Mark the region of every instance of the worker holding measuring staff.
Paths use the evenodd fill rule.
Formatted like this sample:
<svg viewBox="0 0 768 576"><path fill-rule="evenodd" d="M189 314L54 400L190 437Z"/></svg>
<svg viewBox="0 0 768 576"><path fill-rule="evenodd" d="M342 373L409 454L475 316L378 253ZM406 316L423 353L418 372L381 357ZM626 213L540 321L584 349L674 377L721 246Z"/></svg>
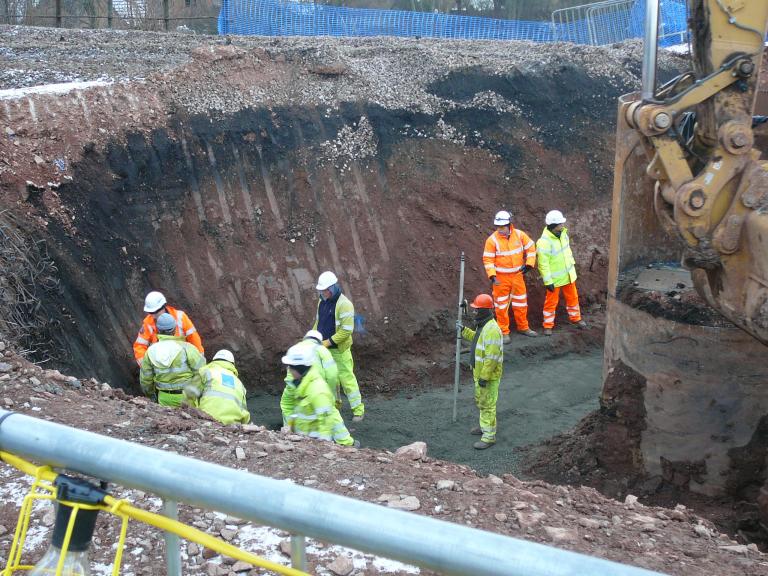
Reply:
<svg viewBox="0 0 768 576"><path fill-rule="evenodd" d="M565 297L566 308L570 322L574 324L581 329L586 329L587 325L581 317L578 294L575 282L577 277L573 255L570 246L568 232L565 227L566 219L560 210L551 210L545 217L546 226L537 242L538 254L538 268L546 289L546 295L543 312L543 322L544 334L550 336L555 322L555 313L561 289Z"/></svg>
<svg viewBox="0 0 768 576"><path fill-rule="evenodd" d="M480 426L472 429L470 434L483 436L473 445L475 449L484 450L496 443L496 410L499 386L503 368L503 357L502 332L494 317L494 300L489 294L479 294L470 305L474 313L475 329L473 330L457 322L457 328L461 329L462 338L471 342L470 358L475 386L475 401L480 411L479 422Z"/></svg>
<svg viewBox="0 0 768 576"><path fill-rule="evenodd" d="M510 213L503 210L495 214L494 223L497 230L486 239L483 255L483 261L486 273L491 281L497 321L503 334L504 344L509 343L510 322L508 310L512 308L517 331L525 336L536 337L537 333L529 328L527 316L527 294L524 276L536 263L536 251L535 244L526 233L512 226Z"/></svg>
<svg viewBox="0 0 768 576"><path fill-rule="evenodd" d="M342 292L337 276L332 271L326 271L320 275L316 286L319 296L317 311L313 329L319 331L323 338L322 345L329 349L338 369L338 377L339 383L346 396L353 414L353 422L363 421L364 415L364 406L358 383L354 373L354 364L351 350L352 344L352 335L354 328L354 307L352 303Z"/></svg>

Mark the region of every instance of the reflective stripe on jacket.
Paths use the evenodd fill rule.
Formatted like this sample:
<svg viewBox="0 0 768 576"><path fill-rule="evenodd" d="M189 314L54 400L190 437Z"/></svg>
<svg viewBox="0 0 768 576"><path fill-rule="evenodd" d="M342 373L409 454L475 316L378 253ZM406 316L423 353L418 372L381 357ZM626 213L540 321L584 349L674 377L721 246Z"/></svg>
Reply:
<svg viewBox="0 0 768 576"><path fill-rule="evenodd" d="M313 350L318 355L314 366L318 369L320 374L327 383L333 395L335 400L338 400L340 392L339 387L339 378L338 367L331 352L313 339L308 338L298 343L297 346L305 346ZM296 401L295 399L297 387L292 378L288 370L285 379L285 387L280 402L284 425L287 425L290 415L294 412Z"/></svg>
<svg viewBox="0 0 768 576"><path fill-rule="evenodd" d="M559 238L546 228L537 242L538 252L538 268L543 280L544 285L554 284L555 287L560 287L573 282L577 279L574 260L570 246L567 229L563 229Z"/></svg>
<svg viewBox="0 0 768 576"><path fill-rule="evenodd" d="M296 388L294 412L288 417L288 423L296 433L323 440L335 442L342 445L352 445L353 441L335 404L335 400L328 385L322 377L317 367L313 366L304 376Z"/></svg>
<svg viewBox="0 0 768 576"><path fill-rule="evenodd" d="M339 352L343 352L352 347L352 335L354 328L354 307L351 301L343 293L338 296L334 312L335 322L335 333L331 335L322 334L324 338L330 339ZM318 329L320 307L321 299L318 302L317 311L313 329Z"/></svg>
<svg viewBox="0 0 768 576"><path fill-rule="evenodd" d="M246 403L246 390L239 378L237 368L227 361L219 360L214 360L199 370L199 389L200 395L196 406L225 425L236 423L248 423L251 418Z"/></svg>
<svg viewBox="0 0 768 576"><path fill-rule="evenodd" d="M166 311L175 318L177 326L175 336L183 336L187 342L196 347L201 354L205 354L200 336L195 327L185 312L174 308L170 306L166 306ZM158 341L156 323L154 316L149 314L144 318L142 326L133 345L134 355L137 362L141 365L144 356L149 346Z"/></svg>
<svg viewBox="0 0 768 576"><path fill-rule="evenodd" d="M483 255L483 261L486 273L489 278L501 274L519 272L524 264L533 267L536 261L536 248L534 243L526 233L512 227L510 236L506 238L497 231L490 235L486 240Z"/></svg>
<svg viewBox="0 0 768 576"><path fill-rule="evenodd" d="M199 387L199 369L205 365L205 359L199 351L180 336L159 335L158 341L150 346L143 358L140 373L140 385L145 395L154 396L158 390L182 390L188 385Z"/></svg>
<svg viewBox="0 0 768 576"><path fill-rule="evenodd" d="M473 374L474 380L499 380L502 374L503 366L503 336L500 327L494 318L485 323L481 330L475 346L475 353ZM475 337L476 331L465 327L462 331L462 337L471 342Z"/></svg>

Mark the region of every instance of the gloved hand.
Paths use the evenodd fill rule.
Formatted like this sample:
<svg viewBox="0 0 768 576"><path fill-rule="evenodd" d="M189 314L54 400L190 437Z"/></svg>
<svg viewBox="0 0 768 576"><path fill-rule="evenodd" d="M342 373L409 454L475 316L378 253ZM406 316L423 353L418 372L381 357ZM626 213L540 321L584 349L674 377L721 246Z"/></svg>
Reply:
<svg viewBox="0 0 768 576"><path fill-rule="evenodd" d="M332 344L330 339L327 339L323 341L322 344L325 348L330 348Z"/></svg>
<svg viewBox="0 0 768 576"><path fill-rule="evenodd" d="M531 269L532 271L532 267L526 264L523 264L521 271L523 274L527 274Z"/></svg>
<svg viewBox="0 0 768 576"><path fill-rule="evenodd" d="M455 326L458 332L459 331L463 330L464 326L460 321L457 321L455 325Z"/></svg>
<svg viewBox="0 0 768 576"><path fill-rule="evenodd" d="M497 286L500 285L500 282L498 282L495 275L490 277L491 283L493 286Z"/></svg>
<svg viewBox="0 0 768 576"><path fill-rule="evenodd" d="M478 384L481 388L485 388L487 386L488 382L487 380L481 379L479 381L478 379Z"/></svg>
<svg viewBox="0 0 768 576"><path fill-rule="evenodd" d="M554 292L555 287L554 284L548 284L547 283L546 288L549 292Z"/></svg>
<svg viewBox="0 0 768 576"><path fill-rule="evenodd" d="M465 297L460 305L463 311L463 314L466 314L468 309L468 301Z"/></svg>

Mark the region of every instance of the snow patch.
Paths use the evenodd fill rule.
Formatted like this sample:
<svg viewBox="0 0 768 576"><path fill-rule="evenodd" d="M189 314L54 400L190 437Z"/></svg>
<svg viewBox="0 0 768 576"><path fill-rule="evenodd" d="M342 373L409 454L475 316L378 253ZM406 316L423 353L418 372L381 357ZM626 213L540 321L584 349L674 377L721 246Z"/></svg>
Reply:
<svg viewBox="0 0 768 576"><path fill-rule="evenodd" d="M113 81L103 80L97 80L93 81L82 81L62 83L40 85L28 87L0 90L0 100L9 100L18 99L32 95L43 94L50 94L59 95L68 93L77 90L83 90L95 87L110 85Z"/></svg>

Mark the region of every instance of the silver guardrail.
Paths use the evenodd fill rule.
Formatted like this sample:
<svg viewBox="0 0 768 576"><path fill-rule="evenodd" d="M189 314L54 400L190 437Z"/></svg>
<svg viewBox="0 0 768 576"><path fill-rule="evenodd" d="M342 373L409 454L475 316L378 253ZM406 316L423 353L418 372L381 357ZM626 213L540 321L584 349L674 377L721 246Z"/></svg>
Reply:
<svg viewBox="0 0 768 576"><path fill-rule="evenodd" d="M303 556L303 537L311 537L449 575L496 576L663 576L655 572L401 511L241 471L77 429L0 409L0 449L54 467L64 468L129 488L155 494L166 500L217 511L254 522L279 528L301 537L301 542L292 540L292 555Z"/></svg>

